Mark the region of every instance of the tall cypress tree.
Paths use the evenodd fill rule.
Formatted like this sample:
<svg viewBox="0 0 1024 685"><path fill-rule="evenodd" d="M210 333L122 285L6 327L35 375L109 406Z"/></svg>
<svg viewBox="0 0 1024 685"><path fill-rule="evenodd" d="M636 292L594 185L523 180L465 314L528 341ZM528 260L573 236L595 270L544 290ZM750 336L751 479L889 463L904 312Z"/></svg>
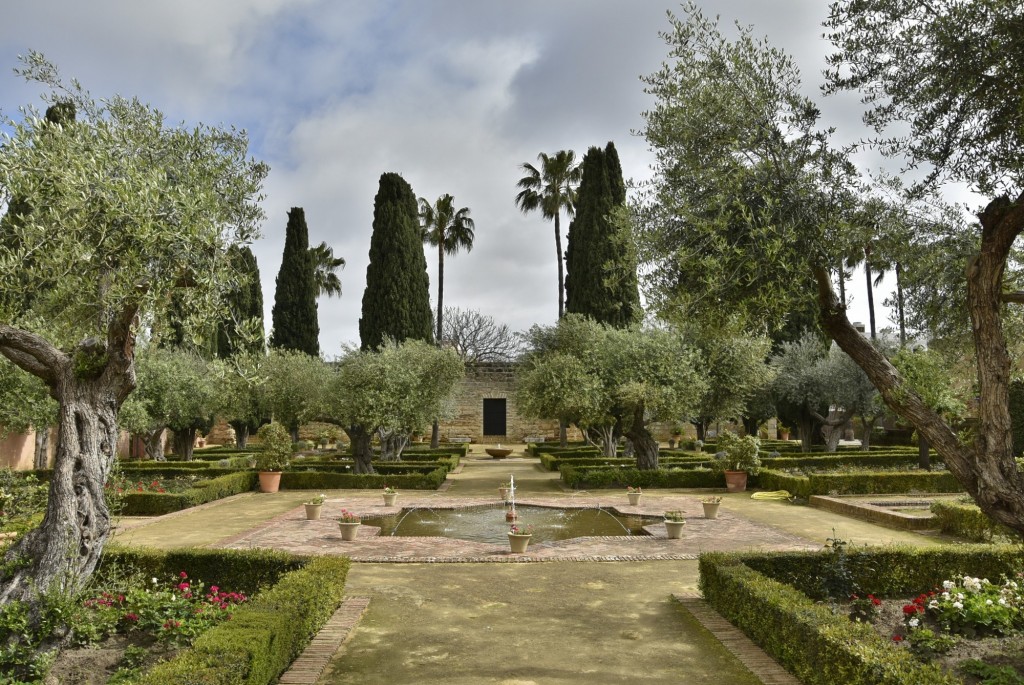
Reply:
<svg viewBox="0 0 1024 685"><path fill-rule="evenodd" d="M240 352L250 351L261 352L264 348L263 298L259 270L256 258L249 247L230 246L229 252L241 278L226 298L227 315L218 326L216 344L217 355L223 359ZM255 318L258 322L259 339L254 341L243 341L238 332L239 326L244 322Z"/></svg>
<svg viewBox="0 0 1024 685"><path fill-rule="evenodd" d="M641 313L636 272L637 260L624 207L626 194L619 159L613 143L609 142L605 149L590 147L582 163L582 178L577 192L576 215L570 226L566 259L566 311L580 313L597 321L617 327L625 327L639 320Z"/></svg>
<svg viewBox="0 0 1024 685"><path fill-rule="evenodd" d="M387 336L399 342L408 339L416 339L432 342L432 315L429 296L429 280L424 252L416 198L410 185L397 173L383 173L380 178L378 192L375 198L373 227L359 329L362 349L377 349Z"/></svg>
<svg viewBox="0 0 1024 685"><path fill-rule="evenodd" d="M272 312L273 328L270 343L271 347L296 350L314 356L319 356L319 330L316 298L317 292L308 241L308 231L303 208L293 207L289 212L282 263L276 282L275 303Z"/></svg>

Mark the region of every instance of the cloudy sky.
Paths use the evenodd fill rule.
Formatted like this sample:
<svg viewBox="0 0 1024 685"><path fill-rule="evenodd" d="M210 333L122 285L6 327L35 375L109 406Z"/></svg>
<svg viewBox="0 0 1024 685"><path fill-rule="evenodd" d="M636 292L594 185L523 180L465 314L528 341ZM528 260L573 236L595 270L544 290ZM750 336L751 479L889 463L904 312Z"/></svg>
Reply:
<svg viewBox="0 0 1024 685"><path fill-rule="evenodd" d="M288 208L304 207L313 245L325 240L348 264L342 273L343 297L319 300L320 343L325 357L339 354L343 342L358 342L358 322L370 241L373 201L381 172L400 172L420 198L452 193L458 206L468 206L477 225L474 249L446 260L445 305L477 309L518 330L557 320L557 283L553 227L537 215L524 216L513 206L520 165L542 152L572 149L581 157L589 146L615 141L628 178L645 179L652 158L643 139L630 133L643 125L641 113L652 105L638 77L656 71L668 51L658 32L667 29L666 11L680 8L668 0L375 0L179 0L173 3L123 0L37 0L9 5L0 24L0 106L10 114L39 93L10 74L18 55L34 48L58 64L66 77L76 77L95 95L137 95L177 121L232 124L249 130L252 154L268 163L263 237L254 246L262 275L268 330ZM748 25L797 57L808 93L816 95L828 43L821 38L827 4L821 0L702 0L706 12ZM856 97L823 101L824 116L846 140L862 135ZM851 320L866 320L862 275L852 284ZM428 252L432 297L436 300L436 256Z"/></svg>

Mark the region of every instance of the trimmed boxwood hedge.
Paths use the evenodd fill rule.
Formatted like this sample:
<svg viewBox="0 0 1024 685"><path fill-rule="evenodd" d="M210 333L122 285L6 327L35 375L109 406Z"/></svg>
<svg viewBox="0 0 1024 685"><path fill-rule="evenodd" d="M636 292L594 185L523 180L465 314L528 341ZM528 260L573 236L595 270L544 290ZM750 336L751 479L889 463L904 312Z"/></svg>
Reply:
<svg viewBox="0 0 1024 685"><path fill-rule="evenodd" d="M918 685L951 685L961 681L931 664L921 664L906 650L897 649L868 626L834 613L816 601L824 598L822 579L834 571L834 552L762 554L701 554L699 564L701 593L713 608L737 626L805 684L813 685L849 684ZM966 573L995 579L1024 563L1024 551L1015 546L961 546L921 549L893 548L848 550L843 562L862 591L881 596L900 596L917 593L936 586L943 580Z"/></svg>
<svg viewBox="0 0 1024 685"><path fill-rule="evenodd" d="M198 482L191 488L179 493L135 492L125 493L122 497L122 507L119 513L126 516L156 516L182 510L219 499L253 490L258 482L258 475L254 470L232 472Z"/></svg>
<svg viewBox="0 0 1024 685"><path fill-rule="evenodd" d="M168 662L157 665L136 682L140 685L180 685L186 683L203 683L265 685L275 682L327 621L341 603L350 562L347 558L323 556L310 559L288 555L232 551L186 550L143 561L161 567L162 573L172 573L179 569L187 569L190 575L204 579L211 578L231 589L260 587L272 584L234 612L232 619L209 630L198 638L192 646ZM205 576L201 560L215 567L216 574ZM234 577L233 567L249 572L245 578Z"/></svg>
<svg viewBox="0 0 1024 685"><path fill-rule="evenodd" d="M549 471L559 471L562 464L569 464L575 466L626 466L635 465L636 458L613 458L598 456L592 456L578 457L574 455L553 455L542 452L539 456L542 467ZM667 466L676 465L688 465L709 464L714 460L714 456L683 453L669 453L662 451L659 457L659 464Z"/></svg>
<svg viewBox="0 0 1024 685"><path fill-rule="evenodd" d="M991 541L994 535L1001 535L1013 538L1020 539L1019 535L994 521L981 511L978 505L945 501L936 501L931 504L930 509L938 521L942 532L947 533L975 541Z"/></svg>
<svg viewBox="0 0 1024 685"><path fill-rule="evenodd" d="M634 467L611 468L595 467L580 467L564 463L560 469L562 482L575 489L594 488L654 487L673 488L721 488L725 486L723 473L704 469L669 469L641 470ZM758 481L752 476L747 483L753 486Z"/></svg>
<svg viewBox="0 0 1024 685"><path fill-rule="evenodd" d="M400 489L413 490L422 490L437 489L445 481L448 471L445 467L439 467L425 473L420 472L407 474L383 473L369 474L334 473L318 471L282 472L281 488L287 490L357 489L371 489L382 488L386 485Z"/></svg>
<svg viewBox="0 0 1024 685"><path fill-rule="evenodd" d="M963 488L951 473L914 471L908 472L862 472L811 474L805 477L762 467L758 479L759 486L769 490L787 490L793 494L806 498L812 495L845 494L893 494L913 492L944 493L963 492Z"/></svg>

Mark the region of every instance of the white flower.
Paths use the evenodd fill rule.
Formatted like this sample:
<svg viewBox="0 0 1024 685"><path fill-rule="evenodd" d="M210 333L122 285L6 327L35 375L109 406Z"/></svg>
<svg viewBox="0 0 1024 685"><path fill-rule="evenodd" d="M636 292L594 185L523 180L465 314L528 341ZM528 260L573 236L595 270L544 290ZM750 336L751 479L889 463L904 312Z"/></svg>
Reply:
<svg viewBox="0 0 1024 685"><path fill-rule="evenodd" d="M953 607L958 610L962 610L963 606L962 602L956 601L958 602L953 602Z"/></svg>
<svg viewBox="0 0 1024 685"><path fill-rule="evenodd" d="M989 600L986 600L986 605L989 606L993 604L993 602L991 599L987 599Z"/></svg>
<svg viewBox="0 0 1024 685"><path fill-rule="evenodd" d="M1005 598L1000 598L998 601L998 603L1002 606L1007 606L1008 604Z"/></svg>
<svg viewBox="0 0 1024 685"><path fill-rule="evenodd" d="M928 607L931 609L936 609L940 606L937 600L933 600L929 603Z"/></svg>
<svg viewBox="0 0 1024 685"><path fill-rule="evenodd" d="M951 590L954 586L955 585L953 581L952 581L947 580L942 583L943 588L947 591Z"/></svg>
<svg viewBox="0 0 1024 685"><path fill-rule="evenodd" d="M158 584L158 579L154 577L153 579L152 577L152 582L154 585Z"/></svg>
<svg viewBox="0 0 1024 685"><path fill-rule="evenodd" d="M915 617L916 618L911 618L908 622L909 626L913 628L914 628L918 627L920 623L919 619Z"/></svg>
<svg viewBox="0 0 1024 685"><path fill-rule="evenodd" d="M962 593L958 593L956 596L957 600L961 601L961 603L964 599L964 595Z"/></svg>

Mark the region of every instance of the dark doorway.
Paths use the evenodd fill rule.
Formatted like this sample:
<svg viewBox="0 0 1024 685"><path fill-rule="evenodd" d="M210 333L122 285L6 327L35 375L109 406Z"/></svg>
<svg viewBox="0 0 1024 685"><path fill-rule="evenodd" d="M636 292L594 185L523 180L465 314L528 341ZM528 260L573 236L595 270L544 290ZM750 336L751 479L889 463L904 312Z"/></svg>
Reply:
<svg viewBox="0 0 1024 685"><path fill-rule="evenodd" d="M499 399L483 399L483 435L492 436L506 436L506 399L503 398Z"/></svg>

